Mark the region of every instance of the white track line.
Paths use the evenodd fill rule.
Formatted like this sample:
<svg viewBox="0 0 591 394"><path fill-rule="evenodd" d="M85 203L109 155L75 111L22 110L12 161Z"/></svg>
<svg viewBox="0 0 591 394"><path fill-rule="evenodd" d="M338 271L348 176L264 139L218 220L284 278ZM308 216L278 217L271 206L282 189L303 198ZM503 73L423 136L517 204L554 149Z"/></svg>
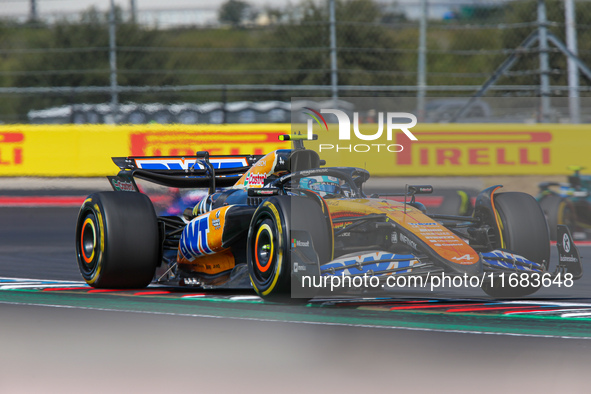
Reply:
<svg viewBox="0 0 591 394"><path fill-rule="evenodd" d="M49 288L76 287L80 287L87 284L83 283L78 284L74 283L69 283L47 284L40 283L34 284L12 284L12 283L4 285L5 284L0 283L0 290L24 289L31 288L38 288L42 289ZM90 286L84 286L90 288Z"/></svg>
<svg viewBox="0 0 591 394"><path fill-rule="evenodd" d="M24 278L6 277L0 277L0 281L5 280L9 280L17 282L17 283L22 282L36 282L57 283L63 283L82 284L86 284L86 282L82 281L61 280L41 279Z"/></svg>

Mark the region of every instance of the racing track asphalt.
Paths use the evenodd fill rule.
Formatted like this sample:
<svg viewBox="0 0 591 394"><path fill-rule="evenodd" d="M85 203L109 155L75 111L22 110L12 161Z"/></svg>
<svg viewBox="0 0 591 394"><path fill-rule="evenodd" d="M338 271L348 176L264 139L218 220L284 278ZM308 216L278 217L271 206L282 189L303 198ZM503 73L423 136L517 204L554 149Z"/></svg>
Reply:
<svg viewBox="0 0 591 394"><path fill-rule="evenodd" d="M20 290L0 295L0 392L103 392L107 389L114 392L160 392L176 388L191 391L291 392L298 393L305 391L362 392L379 389L391 392L557 392L588 392L587 370L591 360L591 341L584 339L561 339L559 334L572 329L559 320L552 321L555 336L531 335L532 330L506 335L477 335L457 330L436 329L455 318L446 314L433 314L428 317L436 323L420 327L385 323L379 327L377 315L367 311L263 304L207 303L191 309L180 302L166 304L156 297L143 299L105 295L71 294L41 297L36 293ZM48 279L80 281L74 255L74 229L78 208L13 208L0 208L0 277ZM535 298L550 298L567 295L587 303L591 289L591 275L587 274L567 293L555 288L539 290ZM591 326L582 322L577 327L579 337L591 337ZM485 316L472 319L472 327L485 323ZM587 255L591 248L582 246L581 255ZM214 309L224 310L220 313L203 312Z"/></svg>

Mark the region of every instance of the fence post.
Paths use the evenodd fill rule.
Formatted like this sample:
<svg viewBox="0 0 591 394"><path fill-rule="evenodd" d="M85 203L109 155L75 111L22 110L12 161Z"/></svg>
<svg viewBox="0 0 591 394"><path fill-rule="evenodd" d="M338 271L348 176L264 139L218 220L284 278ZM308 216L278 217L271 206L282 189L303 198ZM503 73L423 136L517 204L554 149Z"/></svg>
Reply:
<svg viewBox="0 0 591 394"><path fill-rule="evenodd" d="M335 108L337 108L338 92L338 77L337 54L336 27L336 21L335 0L329 0L329 14L330 36L330 51L331 73L331 83L332 99L333 99Z"/></svg>
<svg viewBox="0 0 591 394"><path fill-rule="evenodd" d="M36 22L38 21L37 4L37 0L30 0L29 20L29 22Z"/></svg>
<svg viewBox="0 0 591 394"><path fill-rule="evenodd" d="M419 39L418 58L417 81L417 102L418 120L423 121L425 117L425 104L426 82L426 52L427 50L426 46L427 24L428 9L427 0L421 0L421 11L420 24Z"/></svg>
<svg viewBox="0 0 591 394"><path fill-rule="evenodd" d="M109 27L109 55L110 71L111 109L112 123L117 123L118 103L118 94L117 73L116 50L116 26L115 9L114 0L110 0Z"/></svg>
<svg viewBox="0 0 591 394"><path fill-rule="evenodd" d="M540 75L540 93L541 97L540 120L543 123L548 122L550 114L550 98L549 61L548 50L547 27L547 20L545 0L538 0L537 7L537 17L539 36L539 53Z"/></svg>
<svg viewBox="0 0 591 394"><path fill-rule="evenodd" d="M136 22L137 24L137 9L136 0L130 0L130 21L135 24Z"/></svg>
<svg viewBox="0 0 591 394"><path fill-rule="evenodd" d="M575 60L571 56L567 56L568 66L569 105L570 123L580 123L580 111L579 88L579 70ZM567 48L576 56L578 56L578 50L575 13L575 7L574 0L565 0L565 12L566 40Z"/></svg>

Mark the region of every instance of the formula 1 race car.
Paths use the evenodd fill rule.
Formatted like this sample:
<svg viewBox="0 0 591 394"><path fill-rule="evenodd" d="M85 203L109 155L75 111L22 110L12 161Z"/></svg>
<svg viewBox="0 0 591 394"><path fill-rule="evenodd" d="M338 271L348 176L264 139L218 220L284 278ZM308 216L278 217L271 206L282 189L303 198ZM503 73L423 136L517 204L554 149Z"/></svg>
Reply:
<svg viewBox="0 0 591 394"><path fill-rule="evenodd" d="M537 198L546 216L550 230L550 240L557 240L556 225L566 225L572 233L574 238L580 240L588 239L591 235L591 176L587 175L581 175L580 172L585 167L572 166L568 168L575 172L568 177L568 183L547 182L543 182L539 184L540 191Z"/></svg>
<svg viewBox="0 0 591 394"><path fill-rule="evenodd" d="M290 294L309 298L315 295L307 291L304 278L371 276L383 281L390 277L410 275L425 277L441 274L482 278L479 286L492 297L517 297L532 294L541 286L539 281L522 281L514 287L501 282L509 274L552 278L567 274L576 279L582 276L581 264L568 230L559 230L564 239L559 245L560 263L553 273L549 272L550 246L546 219L536 200L525 193L497 193L500 186L488 188L478 195L472 216L429 214L416 197L433 191L431 186L407 186L402 202L391 199L392 195L366 195L362 189L370 174L367 170L350 167L327 167L315 151L304 148L301 136L285 135L283 139L292 141L294 149L280 149L263 156L210 156L208 152L199 152L193 157L120 157L112 159L120 169L117 176L108 177L114 191L89 195L80 209L76 230L77 259L82 276L90 286L101 288L141 288L153 282L205 288L253 288L263 299L284 298ZM174 188L204 188L209 194L193 207L188 207L182 215L157 217L151 200L137 188L136 178Z"/></svg>

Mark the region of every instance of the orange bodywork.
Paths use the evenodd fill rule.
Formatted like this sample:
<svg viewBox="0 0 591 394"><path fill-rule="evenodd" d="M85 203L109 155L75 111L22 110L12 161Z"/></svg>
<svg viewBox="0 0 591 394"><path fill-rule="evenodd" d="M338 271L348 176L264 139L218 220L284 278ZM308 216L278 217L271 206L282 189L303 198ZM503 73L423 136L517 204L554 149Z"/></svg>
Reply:
<svg viewBox="0 0 591 394"><path fill-rule="evenodd" d="M441 257L451 263L463 265L473 265L479 261L479 255L462 239L412 206L407 205L405 213L404 204L389 200L373 199L353 199L349 200L327 199L326 202L330 211L330 215L333 220L345 217L358 217L373 214L385 214L398 226L407 230L423 241ZM335 228L348 224L343 222L335 224Z"/></svg>
<svg viewBox="0 0 591 394"><path fill-rule="evenodd" d="M179 267L186 272L193 272L214 275L234 268L235 264L235 260L233 255L229 249L223 251L212 255L207 255L197 258L190 262L185 260L179 262Z"/></svg>
<svg viewBox="0 0 591 394"><path fill-rule="evenodd" d="M222 247L222 238L226 222L225 218L227 212L232 206L224 206L201 215L195 218L188 224L183 232L182 240L179 244L179 250L177 256L177 262L180 268L186 271L197 272L207 274L217 274L234 268L235 264L234 257L230 250Z"/></svg>
<svg viewBox="0 0 591 394"><path fill-rule="evenodd" d="M246 188L259 188L263 187L265 179L270 175L274 173L278 157L276 152L271 152L262 158L247 171L236 183L233 187L241 189Z"/></svg>

